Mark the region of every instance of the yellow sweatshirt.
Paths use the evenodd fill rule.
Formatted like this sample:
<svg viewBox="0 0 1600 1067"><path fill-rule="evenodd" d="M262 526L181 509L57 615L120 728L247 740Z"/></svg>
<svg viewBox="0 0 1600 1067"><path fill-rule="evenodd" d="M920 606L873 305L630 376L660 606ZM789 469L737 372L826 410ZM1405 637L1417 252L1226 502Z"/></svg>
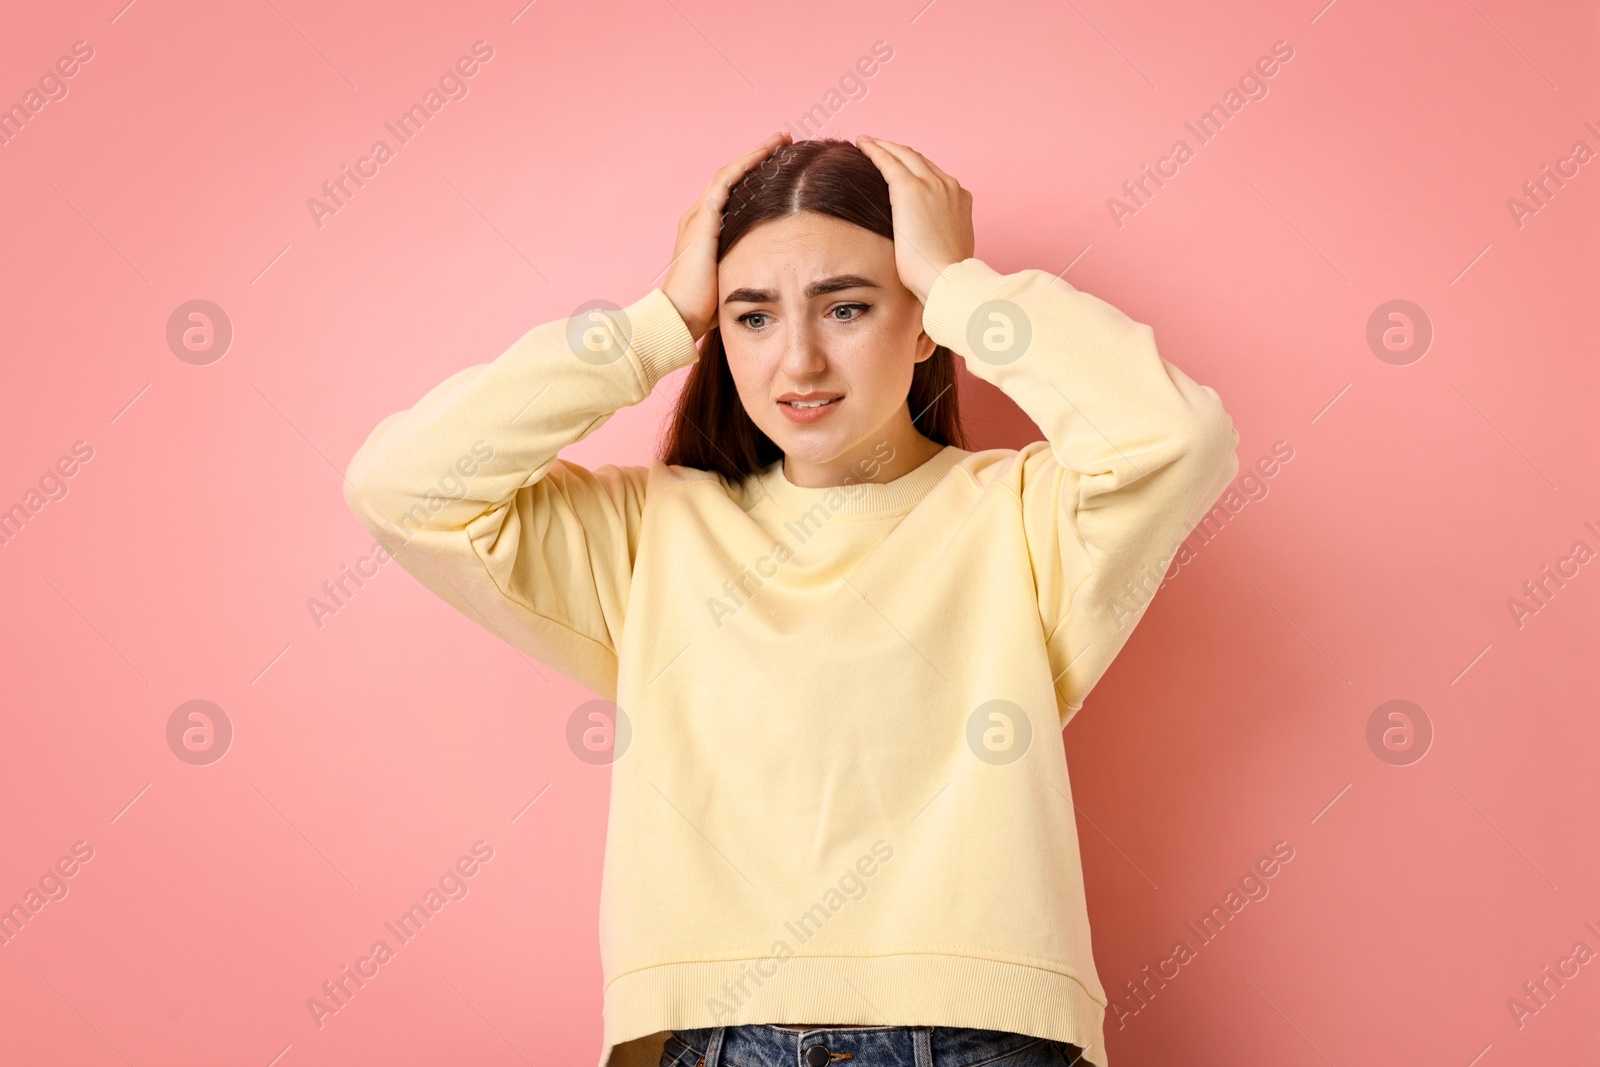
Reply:
<svg viewBox="0 0 1600 1067"><path fill-rule="evenodd" d="M895 481L810 489L789 483L779 461L738 487L711 472L667 465L582 467L557 456L699 356L687 326L659 288L600 323L624 341L614 359L594 358L576 339L596 324L560 319L532 328L494 361L464 369L377 426L348 466L346 496L356 515L422 583L500 637L619 707L600 907L604 1026L600 1067L655 1063L667 1030L764 1022L952 1026L1011 1031L1075 1043L1103 1067L1106 995L1094 967L1069 779L1059 733L1124 645L1180 543L1237 472L1237 433L1217 394L1158 356L1150 327L1039 269L1002 275L974 257L945 268L925 302L923 328L1016 402L1048 438L1017 450L947 448Z"/></svg>

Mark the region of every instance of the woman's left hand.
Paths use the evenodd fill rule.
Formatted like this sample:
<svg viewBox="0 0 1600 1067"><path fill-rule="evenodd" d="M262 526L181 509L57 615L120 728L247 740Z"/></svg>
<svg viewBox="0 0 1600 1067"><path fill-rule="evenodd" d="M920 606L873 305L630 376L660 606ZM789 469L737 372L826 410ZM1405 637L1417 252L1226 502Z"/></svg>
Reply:
<svg viewBox="0 0 1600 1067"><path fill-rule="evenodd" d="M935 280L946 266L973 257L975 246L971 193L924 156L906 146L862 135L856 139L859 147L876 164L888 183L892 207L896 266L901 281L924 305Z"/></svg>

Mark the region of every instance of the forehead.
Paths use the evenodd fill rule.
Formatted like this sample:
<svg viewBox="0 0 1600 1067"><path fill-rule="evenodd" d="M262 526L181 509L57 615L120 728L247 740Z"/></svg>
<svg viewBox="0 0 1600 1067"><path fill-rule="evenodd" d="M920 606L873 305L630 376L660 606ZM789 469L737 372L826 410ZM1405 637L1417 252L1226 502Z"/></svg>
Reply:
<svg viewBox="0 0 1600 1067"><path fill-rule="evenodd" d="M893 241L871 231L836 218L811 212L805 212L757 224L740 239L718 264L719 280L724 291L737 286L763 285L774 286L788 282L804 283L817 277L848 273L861 273L893 267Z"/></svg>

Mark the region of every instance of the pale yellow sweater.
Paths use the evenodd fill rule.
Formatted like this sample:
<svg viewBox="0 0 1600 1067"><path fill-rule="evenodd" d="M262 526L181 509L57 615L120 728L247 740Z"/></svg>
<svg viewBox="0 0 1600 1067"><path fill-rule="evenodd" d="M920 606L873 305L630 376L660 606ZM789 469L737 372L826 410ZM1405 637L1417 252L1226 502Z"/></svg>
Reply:
<svg viewBox="0 0 1600 1067"><path fill-rule="evenodd" d="M464 369L377 427L349 464L346 498L363 523L425 585L505 640L618 705L631 731L614 765L601 897L604 1035L600 1066L655 1062L666 1030L760 1022L955 1026L1004 1030L1072 1042L1103 1067L1105 993L1094 967L1069 779L1059 734L1125 643L1179 544L1237 472L1237 433L1217 394L1158 356L1151 328L1038 269L1002 275L975 257L945 268L930 291L922 320L927 333L1013 399L1049 439L1020 449L944 450L896 481L831 488L795 487L777 462L739 488L714 473L660 464L583 468L557 456L699 356L684 322L659 288L626 308L626 351L609 362L577 358L570 339L583 324L560 319L532 328L495 361ZM1003 363L973 352L996 299L1032 331L1026 352Z"/></svg>

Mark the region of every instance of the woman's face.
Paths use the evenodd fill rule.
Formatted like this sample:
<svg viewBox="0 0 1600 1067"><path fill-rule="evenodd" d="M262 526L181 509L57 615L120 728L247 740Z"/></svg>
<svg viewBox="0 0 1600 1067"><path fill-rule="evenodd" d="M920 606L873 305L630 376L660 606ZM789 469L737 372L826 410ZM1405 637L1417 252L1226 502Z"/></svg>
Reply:
<svg viewBox="0 0 1600 1067"><path fill-rule="evenodd" d="M929 357L937 346L921 329L923 305L898 279L892 240L830 216L805 212L761 223L746 233L720 261L718 269L719 302L717 323L739 397L754 423L783 450L793 471L796 464L809 472L869 457L885 441L900 451L917 438L906 403L915 364ZM785 402L809 394L832 403L806 411Z"/></svg>

